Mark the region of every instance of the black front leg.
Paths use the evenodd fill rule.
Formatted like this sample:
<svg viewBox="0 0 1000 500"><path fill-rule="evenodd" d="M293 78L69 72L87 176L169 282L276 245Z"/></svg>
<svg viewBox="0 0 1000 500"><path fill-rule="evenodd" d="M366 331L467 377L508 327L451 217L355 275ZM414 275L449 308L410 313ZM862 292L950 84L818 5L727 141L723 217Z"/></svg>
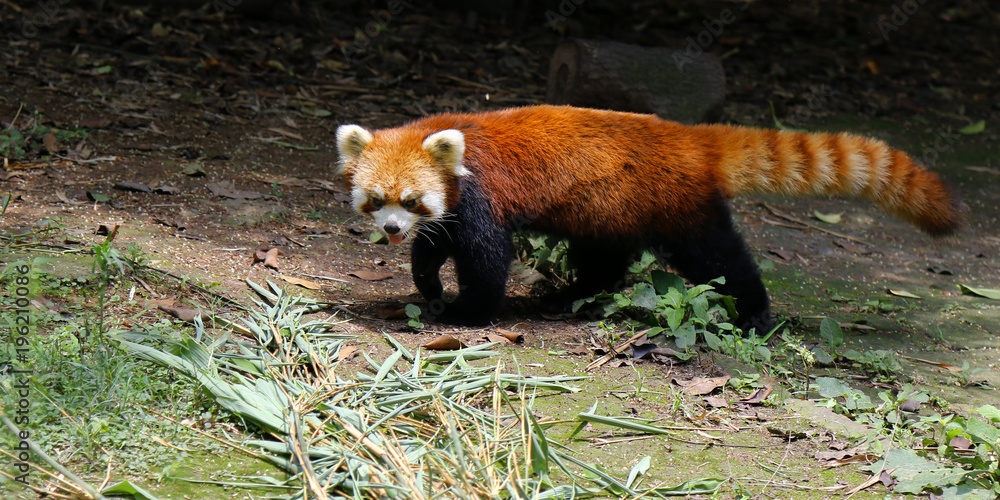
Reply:
<svg viewBox="0 0 1000 500"><path fill-rule="evenodd" d="M447 244L447 234L444 239L426 231L420 231L413 242L411 253L411 269L415 286L423 297L429 302L441 300L443 291L439 273L441 268L449 256L451 250Z"/></svg>
<svg viewBox="0 0 1000 500"><path fill-rule="evenodd" d="M418 288L428 301L426 311L429 321L471 326L489 324L499 313L504 303L509 266L512 256L511 232L494 220L488 201L473 182L464 186L459 204L439 230L438 234L417 246L421 239L415 240L413 267L415 281L419 280L416 273L421 272ZM445 303L441 297L441 285L436 271L449 255L454 259L460 294L453 303ZM431 242L444 250L433 250L427 247Z"/></svg>

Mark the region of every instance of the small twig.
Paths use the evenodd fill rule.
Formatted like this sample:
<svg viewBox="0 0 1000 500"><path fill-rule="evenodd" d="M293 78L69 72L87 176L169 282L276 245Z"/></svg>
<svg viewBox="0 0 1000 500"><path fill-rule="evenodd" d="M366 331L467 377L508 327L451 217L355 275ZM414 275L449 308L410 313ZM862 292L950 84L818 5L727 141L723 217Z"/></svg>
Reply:
<svg viewBox="0 0 1000 500"><path fill-rule="evenodd" d="M6 131L9 131L13 126L20 114L24 106L24 104L20 102L19 108L13 119L12 119L7 128Z"/></svg>
<svg viewBox="0 0 1000 500"><path fill-rule="evenodd" d="M320 275L316 275L305 273L298 273L302 276L313 278L333 281L345 283L355 283L352 281L328 276Z"/></svg>
<svg viewBox="0 0 1000 500"><path fill-rule="evenodd" d="M870 244L869 242L847 235L822 228L780 211L766 203L759 204L764 207L774 215L785 219L825 233L862 244Z"/></svg>
<svg viewBox="0 0 1000 500"><path fill-rule="evenodd" d="M248 311L248 307L234 300L219 294L199 285L191 283L187 283L187 285L200 292L211 296L231 306L241 310ZM153 267L147 267L146 269L157 272L161 274L172 278L180 282L184 282L185 279L170 272Z"/></svg>
<svg viewBox="0 0 1000 500"><path fill-rule="evenodd" d="M590 363L585 369L585 371L590 371L607 363L642 337L645 336L649 329L637 333L630 338L612 347L611 351Z"/></svg>
<svg viewBox="0 0 1000 500"><path fill-rule="evenodd" d="M439 76L462 84L474 87L481 88L493 92L499 91L499 88L477 82L472 81L465 79L452 75L444 74L440 74Z"/></svg>

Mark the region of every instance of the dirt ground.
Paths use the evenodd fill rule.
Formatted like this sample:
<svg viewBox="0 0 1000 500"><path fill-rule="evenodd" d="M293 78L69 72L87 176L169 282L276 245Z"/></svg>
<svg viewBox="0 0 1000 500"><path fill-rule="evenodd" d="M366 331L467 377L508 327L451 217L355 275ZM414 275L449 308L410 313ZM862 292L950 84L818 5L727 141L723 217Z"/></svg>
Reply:
<svg viewBox="0 0 1000 500"><path fill-rule="evenodd" d="M1000 119L1000 9L989 0L894 5L871 1L770 1L584 2L551 25L546 6L531 6L514 16L483 7L405 5L371 35L360 36L385 2L295 4L276 12L247 3L221 15L216 8L167 9L114 3L95 8L71 2L43 15L34 3L0 0L3 37L0 53L0 130L50 128L26 140L23 157L5 162L0 189L15 196L1 222L5 231L30 231L42 220L57 219L67 227L68 246L103 241L92 232L101 224L121 223L116 243L138 242L156 267L212 287L218 294L244 300L250 295L244 280L303 279L323 285L313 296L347 306L357 333L406 331L405 320L378 318L384 311L418 299L408 272L408 249L369 242L372 226L350 210L349 198L333 175L335 127L350 122L373 127L391 126L435 112L484 110L544 102L548 57L561 38L571 36L683 48L728 8L736 17L705 49L724 58L728 91L722 122L774 127L776 117L786 126L867 133L908 151L946 178L968 205L969 225L960 235L937 241L861 202L823 199L743 199L733 202L738 225L761 263L778 313L813 334L822 315L866 326L855 332L861 346L925 344L952 364L969 358L987 369L987 378L1000 384L998 302L962 296L957 285L1000 288L1000 153L996 126ZM527 347L577 346L593 328L585 319L550 321L538 315L536 297L553 284L524 285L516 275L509 284L511 300L495 326L524 333ZM280 247L278 271L253 262L255 249ZM844 213L839 224L826 224L811 215ZM434 326L472 339L482 333ZM160 191L142 192L124 183L140 183ZM413 346L436 333L413 333ZM958 130L985 120L983 131ZM921 302L887 290L925 296ZM152 309L136 321L163 315ZM150 299L185 301L181 295ZM968 399L996 398L995 391ZM882 308L879 300L902 306Z"/></svg>

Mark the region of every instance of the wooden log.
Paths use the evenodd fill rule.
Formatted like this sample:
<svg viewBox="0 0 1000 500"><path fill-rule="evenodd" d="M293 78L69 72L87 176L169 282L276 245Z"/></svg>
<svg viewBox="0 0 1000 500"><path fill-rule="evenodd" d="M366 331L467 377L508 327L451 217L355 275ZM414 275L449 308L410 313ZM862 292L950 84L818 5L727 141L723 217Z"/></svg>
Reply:
<svg viewBox="0 0 1000 500"><path fill-rule="evenodd" d="M715 122L720 116L725 94L725 75L720 58L712 54L659 47L645 47L617 42L572 39L558 45L551 58L546 99L547 103L656 114L662 118L687 123Z"/></svg>

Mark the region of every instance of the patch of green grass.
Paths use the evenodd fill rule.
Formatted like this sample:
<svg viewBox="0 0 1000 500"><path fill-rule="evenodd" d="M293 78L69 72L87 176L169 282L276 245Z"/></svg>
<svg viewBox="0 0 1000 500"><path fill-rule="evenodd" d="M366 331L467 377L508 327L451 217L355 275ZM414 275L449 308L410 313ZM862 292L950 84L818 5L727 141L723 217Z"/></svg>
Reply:
<svg viewBox="0 0 1000 500"><path fill-rule="evenodd" d="M36 114L28 120L29 124L24 127L15 127L16 118L6 129L0 129L0 156L14 160L23 160L32 155L40 155L42 151L47 149L44 143L46 137L50 135L59 143L67 144L79 142L90 133L85 129L60 129L41 125L42 115Z"/></svg>

